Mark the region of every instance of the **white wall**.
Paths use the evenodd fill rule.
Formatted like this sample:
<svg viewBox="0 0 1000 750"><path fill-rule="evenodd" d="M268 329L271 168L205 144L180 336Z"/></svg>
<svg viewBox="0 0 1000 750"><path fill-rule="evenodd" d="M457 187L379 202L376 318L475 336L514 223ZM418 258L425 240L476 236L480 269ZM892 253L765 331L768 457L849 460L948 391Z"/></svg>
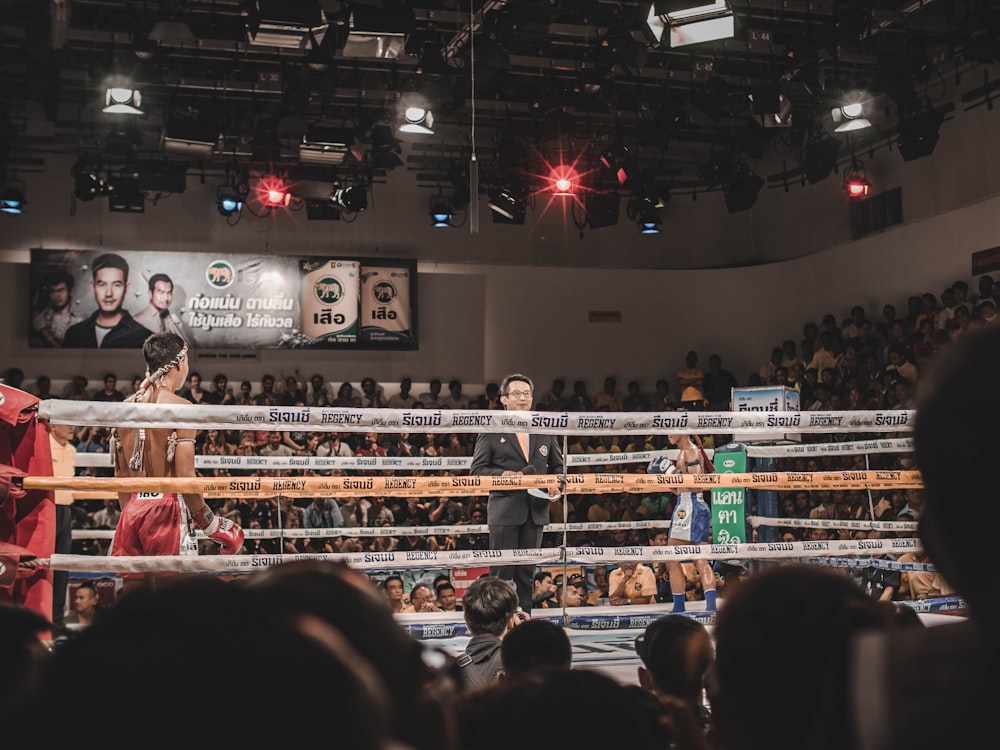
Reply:
<svg viewBox="0 0 1000 750"><path fill-rule="evenodd" d="M801 339L801 325L830 311L842 320L854 303L865 306L870 316L880 317L882 303L891 302L903 313L908 295L929 291L937 294L954 280L965 279L975 289L970 257L973 252L1000 244L1000 197L893 229L861 241L786 262L735 269L651 271L606 270L420 263L418 278L420 350L413 352L340 352L258 351L250 361L194 362L206 378L219 369L235 380L257 380L265 371L278 375L299 366L306 375L319 370L331 381L358 380L371 374L390 391L404 374L421 383L435 377L480 385L514 370L526 371L544 389L553 377L584 378L594 393L606 375L616 375L623 390L626 381L635 377L650 391L657 377L673 378L689 348L697 349L704 363L710 353L719 353L741 382L767 358L771 348L786 338ZM54 378L80 373L95 381L108 369L126 379L138 370L142 360L135 352L38 350L27 348L28 274L27 252L0 264L0 369L17 364L30 379L42 372ZM588 311L621 310L622 324L588 322Z"/></svg>

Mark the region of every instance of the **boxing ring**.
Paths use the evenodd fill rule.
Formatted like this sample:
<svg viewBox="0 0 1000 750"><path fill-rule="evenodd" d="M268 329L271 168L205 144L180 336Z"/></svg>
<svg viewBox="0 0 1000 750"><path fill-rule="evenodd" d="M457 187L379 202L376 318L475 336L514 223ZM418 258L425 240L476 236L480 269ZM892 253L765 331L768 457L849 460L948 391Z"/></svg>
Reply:
<svg viewBox="0 0 1000 750"><path fill-rule="evenodd" d="M87 402L52 400L39 403L38 417L55 424L236 430L461 433L524 431L562 436L568 473L560 475L468 476L469 457L282 457L203 455L196 457L196 468L270 472L337 469L370 472L365 474L302 476L260 475L186 478L24 477L23 487L44 490L67 489L90 496L119 492L198 492L210 499L244 497L486 496L492 489L537 488L566 494L645 493L740 488L752 490L867 490L872 518L871 489L921 489L920 472L898 469L798 472L759 471L694 475L599 472L606 465L647 463L655 458L676 456L676 450L574 455L564 448L569 435L739 434L747 437L773 433L778 420L781 431L801 433L889 434L874 439L802 444L744 446L749 458L909 453L912 411L800 412L675 412L579 413L368 409L297 407L231 407L196 405L102 404L98 410ZM915 522L748 516L747 527L843 528L911 533L908 537L794 542L734 542L722 538L705 545L600 547L567 545L569 532L669 527L669 519L625 522L567 523L567 503L563 503L564 522L548 524L544 533L561 535L558 545L516 550L467 549L412 551L129 557L55 554L46 562L51 568L79 573L186 573L240 575L295 559L337 560L365 572L506 565L589 566L630 561L654 563L695 558L763 564L792 559L836 567L881 567L902 571L934 571L933 565L872 557L922 551ZM631 645L633 637L672 606L667 603L624 607L599 606L533 610L532 616L555 620L570 630L575 662L633 668L638 663ZM247 540L487 534L486 524L312 528L282 528L281 502L277 502L278 529L244 529ZM396 615L401 625L417 639L435 639L447 647L460 649L467 637L460 611ZM930 618L964 609L964 602L957 597L899 602ZM78 465L111 466L108 454L78 454ZM688 615L711 625L715 614L702 610L703 602L688 602ZM451 471L443 476L383 475L389 471ZM74 537L111 538L113 531L74 530Z"/></svg>

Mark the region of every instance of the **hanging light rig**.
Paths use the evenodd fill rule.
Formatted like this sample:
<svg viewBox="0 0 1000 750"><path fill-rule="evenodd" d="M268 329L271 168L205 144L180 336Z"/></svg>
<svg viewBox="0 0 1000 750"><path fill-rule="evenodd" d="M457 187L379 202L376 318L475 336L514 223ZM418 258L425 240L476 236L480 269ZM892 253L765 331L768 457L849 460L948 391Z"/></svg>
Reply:
<svg viewBox="0 0 1000 750"><path fill-rule="evenodd" d="M849 199L853 201L864 201L868 199L872 187L871 183L867 178L866 172L864 168L857 159L852 157L851 167L844 174L843 188Z"/></svg>

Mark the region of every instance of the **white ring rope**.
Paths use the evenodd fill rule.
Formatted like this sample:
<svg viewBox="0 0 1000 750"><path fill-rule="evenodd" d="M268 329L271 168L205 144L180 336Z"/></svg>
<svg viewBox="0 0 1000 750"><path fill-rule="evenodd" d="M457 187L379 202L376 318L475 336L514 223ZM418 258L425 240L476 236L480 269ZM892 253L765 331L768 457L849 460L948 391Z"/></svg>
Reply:
<svg viewBox="0 0 1000 750"><path fill-rule="evenodd" d="M241 407L190 404L104 403L95 411L89 402L55 399L38 402L38 417L55 424L84 424L120 428L163 427L187 429L229 429L373 432L473 433L526 431L542 434L569 435L604 433L633 434L690 434L733 433L758 434L818 432L848 433L865 432L906 432L912 429L914 410L770 412L755 411L739 412L547 412L476 410L415 410L253 406Z"/></svg>
<svg viewBox="0 0 1000 750"><path fill-rule="evenodd" d="M255 456L202 454L195 457L195 464L198 469L326 469L369 469L434 470L468 469L471 464L471 456L425 457L416 456L386 457ZM748 457L792 457L818 455L856 455L872 453L912 453L912 438L897 439L779 445L747 445L746 450ZM564 457L568 466L576 466L648 462L657 457L677 458L677 449L631 452L578 454L570 453ZM109 453L77 453L75 466L80 467L107 468L112 466ZM710 457L714 456L714 448L705 448Z"/></svg>
<svg viewBox="0 0 1000 750"><path fill-rule="evenodd" d="M918 552L923 549L918 539L888 539L654 546L542 548L508 550L460 550L254 555L161 556L155 557L130 556L52 555L49 567L61 570L95 572L194 572L239 573L294 560L313 559L340 561L360 570L417 569L450 565L532 565L561 563L590 565L631 561L656 561L701 559L718 560L752 557L756 559L785 559L821 555L835 557L846 555Z"/></svg>

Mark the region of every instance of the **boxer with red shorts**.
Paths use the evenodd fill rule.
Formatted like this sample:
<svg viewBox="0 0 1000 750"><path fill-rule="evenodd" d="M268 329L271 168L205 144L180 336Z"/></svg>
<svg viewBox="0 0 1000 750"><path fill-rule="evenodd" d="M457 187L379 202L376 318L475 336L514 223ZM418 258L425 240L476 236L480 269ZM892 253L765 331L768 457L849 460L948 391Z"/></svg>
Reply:
<svg viewBox="0 0 1000 750"><path fill-rule="evenodd" d="M242 546L245 532L235 522L215 514L199 493L178 494L149 492L133 493L122 492L118 494L122 510L110 551L111 556L153 556L197 554L197 545L190 530L190 521L220 546L222 554L236 554ZM121 428L114 430L111 448L116 476L147 477L195 477L194 448L196 430L161 428ZM148 373L139 389L128 401L139 403L190 404L176 393L188 378L187 345L180 336L170 332L160 332L147 337L143 347ZM142 573L123 574L125 581L148 577Z"/></svg>

